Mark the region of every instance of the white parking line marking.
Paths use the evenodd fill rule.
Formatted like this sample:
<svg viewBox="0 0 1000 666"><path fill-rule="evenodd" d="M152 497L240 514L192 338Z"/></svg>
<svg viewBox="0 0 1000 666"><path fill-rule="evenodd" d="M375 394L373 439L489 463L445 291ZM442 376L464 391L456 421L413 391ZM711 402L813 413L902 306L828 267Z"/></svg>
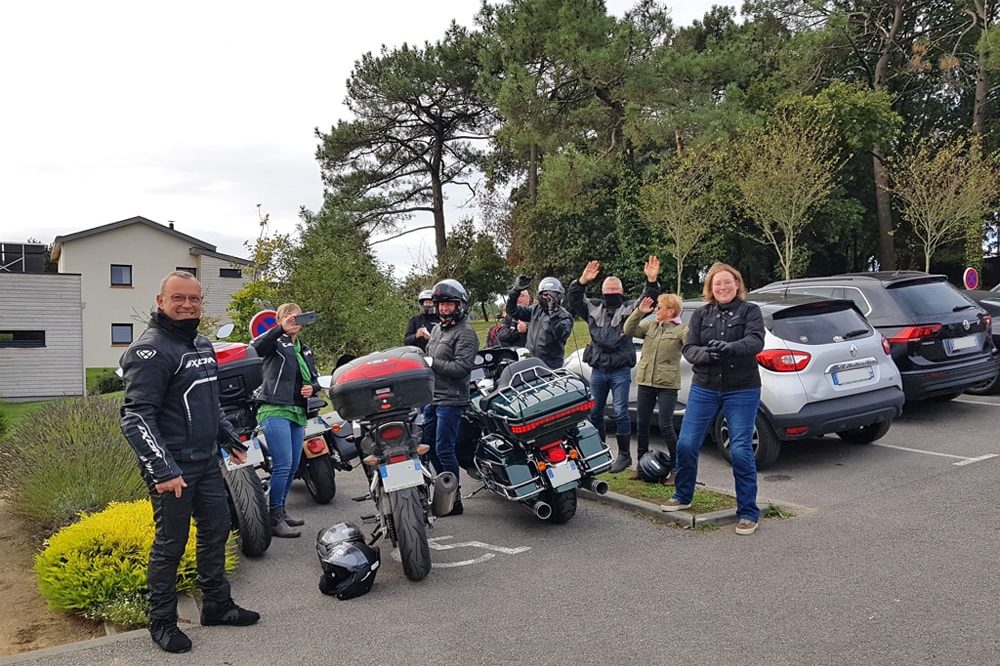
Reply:
<svg viewBox="0 0 1000 666"><path fill-rule="evenodd" d="M993 454L987 454L977 457L968 459L954 463L953 464L957 466L963 466L967 465L984 460L994 458L1000 456L1000 454L991 453Z"/></svg>
<svg viewBox="0 0 1000 666"><path fill-rule="evenodd" d="M959 461L952 464L956 466L963 466L1000 456L1000 454L992 453L972 458L965 456L917 449L888 444L876 442L871 445L887 448L910 452L956 459Z"/></svg>
<svg viewBox="0 0 1000 666"><path fill-rule="evenodd" d="M444 535L428 539L428 544L431 549L438 551L450 550L467 547L473 547L489 551L473 559L454 562L432 562L432 568L449 568L473 565L485 562L496 557L496 553L514 555L531 550L531 547L516 547L512 548L494 545L478 541L470 541L448 544L440 543L440 541L454 538L450 535ZM401 556L397 548L391 552L391 557L397 561L401 561Z"/></svg>
<svg viewBox="0 0 1000 666"><path fill-rule="evenodd" d="M957 398L952 401L954 402L958 402L967 404L971 404L989 406L1000 407L1000 403L997 403L981 401L972 400L964 398Z"/></svg>

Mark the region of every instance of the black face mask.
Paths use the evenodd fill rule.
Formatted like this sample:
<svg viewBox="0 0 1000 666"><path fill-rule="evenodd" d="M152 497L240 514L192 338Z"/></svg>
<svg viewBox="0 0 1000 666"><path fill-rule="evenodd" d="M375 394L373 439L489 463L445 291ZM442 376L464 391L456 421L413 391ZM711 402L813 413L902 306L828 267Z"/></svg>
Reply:
<svg viewBox="0 0 1000 666"><path fill-rule="evenodd" d="M194 319L174 320L167 316L162 309L157 309L155 316L155 320L160 327L175 335L192 341L198 333L198 327L200 323L200 319Z"/></svg>
<svg viewBox="0 0 1000 666"><path fill-rule="evenodd" d="M603 294L604 302L607 308L614 310L618 309L624 302L624 294Z"/></svg>
<svg viewBox="0 0 1000 666"><path fill-rule="evenodd" d="M436 316L437 312L436 311L436 307L432 305L433 306L422 306L422 311L425 316L432 317Z"/></svg>

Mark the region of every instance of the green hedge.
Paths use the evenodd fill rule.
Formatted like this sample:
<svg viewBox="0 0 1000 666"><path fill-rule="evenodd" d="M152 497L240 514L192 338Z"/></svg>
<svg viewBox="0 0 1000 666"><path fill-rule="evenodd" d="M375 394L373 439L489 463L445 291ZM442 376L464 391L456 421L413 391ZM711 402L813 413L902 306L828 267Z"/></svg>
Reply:
<svg viewBox="0 0 1000 666"><path fill-rule="evenodd" d="M13 509L45 533L72 522L80 512L91 512L103 509L112 501L127 501L146 497L148 491L139 473L135 455L121 433L119 423L120 401L103 397L55 401L42 406L17 422L0 445L0 495L9 501Z"/></svg>
<svg viewBox="0 0 1000 666"><path fill-rule="evenodd" d="M79 521L61 530L50 538L46 547L36 558L35 565L41 593L53 610L73 612L95 620L107 621L124 626L140 626L147 622L147 607L143 597L148 590L146 578L149 552L154 536L154 525L151 505L147 499L126 503L113 502L107 509L94 514L82 516ZM196 532L192 525L186 549L179 566L177 588L182 593L193 589L196 582ZM229 572L235 569L238 560L232 537L227 547L226 567Z"/></svg>

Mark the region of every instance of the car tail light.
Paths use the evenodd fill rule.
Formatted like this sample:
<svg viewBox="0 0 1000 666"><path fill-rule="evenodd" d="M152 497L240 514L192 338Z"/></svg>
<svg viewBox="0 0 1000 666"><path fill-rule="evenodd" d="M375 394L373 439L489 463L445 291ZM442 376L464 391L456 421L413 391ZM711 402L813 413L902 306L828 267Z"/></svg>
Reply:
<svg viewBox="0 0 1000 666"><path fill-rule="evenodd" d="M322 438L311 438L306 443L306 449L312 454L319 454L327 450L325 442Z"/></svg>
<svg viewBox="0 0 1000 666"><path fill-rule="evenodd" d="M518 425L514 425L510 427L511 432L517 435L521 435L526 434L539 427L556 421L575 413L588 412L594 407L594 400L591 399L579 405Z"/></svg>
<svg viewBox="0 0 1000 666"><path fill-rule="evenodd" d="M988 314L984 314L982 317L982 321L984 322L986 330L990 330L992 325L992 316Z"/></svg>
<svg viewBox="0 0 1000 666"><path fill-rule="evenodd" d="M904 343L917 342L924 339L930 339L939 335L942 328L940 324L930 324L926 325L904 327L888 340L893 343Z"/></svg>
<svg viewBox="0 0 1000 666"><path fill-rule="evenodd" d="M540 450L549 463L554 464L560 463L566 460L567 456L566 451L563 449L561 441L544 446Z"/></svg>
<svg viewBox="0 0 1000 666"><path fill-rule="evenodd" d="M798 436L803 434L808 431L808 426L790 426L784 428L785 434L789 436Z"/></svg>
<svg viewBox="0 0 1000 666"><path fill-rule="evenodd" d="M881 341L883 349L886 355L891 355L891 345L888 339L884 336L882 336Z"/></svg>
<svg viewBox="0 0 1000 666"><path fill-rule="evenodd" d="M811 354L803 351L783 350L765 350L756 355L758 363L767 369L777 372L795 372L800 371L806 367L811 359Z"/></svg>

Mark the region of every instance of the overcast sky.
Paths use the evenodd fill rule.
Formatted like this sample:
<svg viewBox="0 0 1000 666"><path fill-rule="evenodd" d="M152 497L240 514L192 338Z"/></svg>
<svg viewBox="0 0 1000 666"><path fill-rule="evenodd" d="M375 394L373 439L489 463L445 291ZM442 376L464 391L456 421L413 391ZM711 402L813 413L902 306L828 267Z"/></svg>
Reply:
<svg viewBox="0 0 1000 666"><path fill-rule="evenodd" d="M222 252L244 256L244 241L257 236L257 203L271 216L273 231L293 231L300 205L317 209L323 194L315 154L314 127L328 128L345 115L344 84L356 59L384 44L419 43L440 38L451 19L470 26L480 0L367 0L363 2L134 2L34 1L1 3L0 20L0 241L44 240L138 215L164 224L173 219L178 230L217 245ZM379 256L399 272L433 253L433 234L428 230L377 246ZM676 26L689 24L714 4L733 4L708 0L678 0L670 5ZM632 0L608 0L609 9L618 15L633 4ZM449 224L462 213L451 208Z"/></svg>

